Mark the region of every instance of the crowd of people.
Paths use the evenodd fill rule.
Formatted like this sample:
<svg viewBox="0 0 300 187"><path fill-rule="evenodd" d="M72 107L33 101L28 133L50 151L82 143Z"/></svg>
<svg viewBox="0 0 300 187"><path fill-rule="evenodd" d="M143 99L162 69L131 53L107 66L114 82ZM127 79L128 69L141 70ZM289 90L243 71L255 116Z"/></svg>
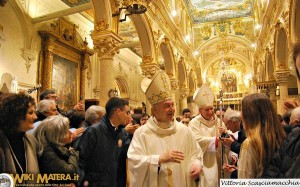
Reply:
<svg viewBox="0 0 300 187"><path fill-rule="evenodd" d="M151 115L145 114L134 114L127 100L112 96L107 102L105 108L94 105L85 110L81 100L71 111L63 112L57 105L58 98L53 90L46 90L40 94L40 101L36 104L34 98L24 93L1 93L0 98L0 173L6 173L20 176L25 174L42 175L63 174L70 177L51 177L47 182L68 186L129 187L160 187L164 186L185 187L218 187L221 178L300 178L299 140L300 134L300 105L296 102L286 101L284 107L289 110L284 117L279 116L267 95L260 93L249 94L242 99L241 112L228 108L225 113L215 111L213 103L215 96L211 89L204 84L194 92L193 100L197 104L199 113L192 117L189 109L182 110L182 116L175 120L175 104L173 100L170 82L166 73L160 69L153 77L144 79L141 84L142 89L151 105ZM300 63L300 43L294 47L293 58L299 79ZM23 183L36 183L36 180L22 180Z"/></svg>

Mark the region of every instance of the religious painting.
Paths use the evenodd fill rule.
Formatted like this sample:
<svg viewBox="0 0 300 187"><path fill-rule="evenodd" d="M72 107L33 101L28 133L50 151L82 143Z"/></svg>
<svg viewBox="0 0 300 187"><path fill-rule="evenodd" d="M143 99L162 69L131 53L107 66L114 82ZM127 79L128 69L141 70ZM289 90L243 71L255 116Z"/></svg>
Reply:
<svg viewBox="0 0 300 187"><path fill-rule="evenodd" d="M69 60L64 58L57 55L54 55L53 62L53 68L52 89L55 89L56 93L59 98L58 104L60 108L66 111L73 108L76 104L77 100L77 84L78 86L77 79L77 71L78 63Z"/></svg>
<svg viewBox="0 0 300 187"><path fill-rule="evenodd" d="M185 3L187 7L189 13L194 23L202 23L209 22L218 21L226 19L238 18L243 17L247 17L252 15L253 11L254 0L185 0Z"/></svg>
<svg viewBox="0 0 300 187"><path fill-rule="evenodd" d="M236 75L232 73L225 73L227 74L223 74L221 78L221 82L222 88L224 92L237 92L237 84Z"/></svg>

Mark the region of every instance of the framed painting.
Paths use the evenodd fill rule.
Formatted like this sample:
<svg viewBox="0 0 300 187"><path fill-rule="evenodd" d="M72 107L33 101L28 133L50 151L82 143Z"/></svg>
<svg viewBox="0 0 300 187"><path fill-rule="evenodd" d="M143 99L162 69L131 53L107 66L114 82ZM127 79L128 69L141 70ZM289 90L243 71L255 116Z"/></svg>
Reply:
<svg viewBox="0 0 300 187"><path fill-rule="evenodd" d="M59 18L52 23L49 27L46 27L39 31L42 41L42 50L40 56L38 72L38 83L42 85L42 89L39 92L49 89L54 89L58 97L59 97L58 106L65 111L73 108L79 101L79 97L85 98L85 90L86 70L90 62L89 57L94 53L87 48L87 44L80 36L76 29L76 25L69 22L62 18Z"/></svg>
<svg viewBox="0 0 300 187"><path fill-rule="evenodd" d="M76 105L78 96L79 95L78 90L78 82L79 78L76 76L79 75L78 68L78 63L64 58L57 55L54 55L53 60L53 66L52 83L52 87L56 92L56 93L59 98L58 104L60 108L64 110L67 109L71 109Z"/></svg>

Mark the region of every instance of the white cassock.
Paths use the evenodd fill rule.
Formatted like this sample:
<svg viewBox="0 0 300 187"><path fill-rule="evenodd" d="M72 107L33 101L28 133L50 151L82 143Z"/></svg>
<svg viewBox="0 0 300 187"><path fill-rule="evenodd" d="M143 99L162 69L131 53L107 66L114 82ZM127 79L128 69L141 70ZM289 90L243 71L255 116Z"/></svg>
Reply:
<svg viewBox="0 0 300 187"><path fill-rule="evenodd" d="M221 173L221 168L222 146L220 140L216 149L216 137L220 137L218 128L219 128L221 124L219 119L215 116L215 120L211 121L204 119L200 114L190 121L189 126L193 133L203 152L204 153L203 158L203 173L200 175L201 187L219 187L219 181ZM227 154L230 150L226 150ZM225 125L222 126L225 127Z"/></svg>
<svg viewBox="0 0 300 187"><path fill-rule="evenodd" d="M150 117L145 125L136 130L131 143L127 154L128 158L130 187L163 187L167 186L174 187L195 187L196 183L190 176L190 168L191 164L197 164L202 167L202 156L203 154L192 133L185 125L179 124L177 121L166 124L158 123L154 117ZM166 163L159 166L159 156L164 153L173 150L184 152L184 159L180 164L176 163Z"/></svg>

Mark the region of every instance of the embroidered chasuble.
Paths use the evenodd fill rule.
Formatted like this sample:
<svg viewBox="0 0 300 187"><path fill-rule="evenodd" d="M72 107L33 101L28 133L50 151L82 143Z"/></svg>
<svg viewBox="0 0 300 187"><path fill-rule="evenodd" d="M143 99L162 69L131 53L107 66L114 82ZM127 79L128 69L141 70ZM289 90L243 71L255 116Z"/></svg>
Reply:
<svg viewBox="0 0 300 187"><path fill-rule="evenodd" d="M135 187L195 187L196 183L190 176L190 167L193 162L202 166L202 152L191 132L185 125L180 124L176 121L169 124L164 124L157 122L154 117L150 117L145 125L136 130L128 151L128 162L130 174L130 186ZM158 165L159 155L172 150L176 150L184 153L184 160L180 163L167 163Z"/></svg>
<svg viewBox="0 0 300 187"><path fill-rule="evenodd" d="M221 176L221 169L222 145L220 141L216 145L215 138L219 136L218 128L220 127L220 120L215 116L216 120L210 121L205 119L199 114L189 123L189 127L192 131L204 154L203 157L203 171L200 178L201 183L201 187L219 187L219 180ZM228 147L224 152L224 156L230 152ZM227 173L225 178L229 178ZM222 127L225 127L224 123Z"/></svg>

